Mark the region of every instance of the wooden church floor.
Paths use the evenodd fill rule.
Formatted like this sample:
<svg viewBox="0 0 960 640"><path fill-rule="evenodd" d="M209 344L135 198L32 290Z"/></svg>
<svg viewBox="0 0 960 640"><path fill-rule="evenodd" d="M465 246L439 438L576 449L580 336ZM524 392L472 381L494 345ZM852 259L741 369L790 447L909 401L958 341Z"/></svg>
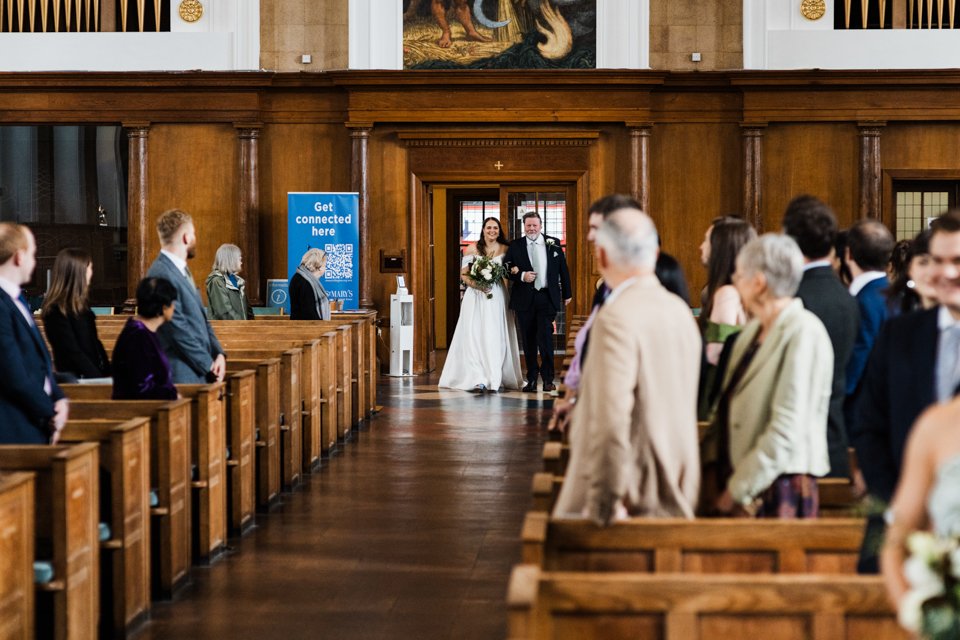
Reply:
<svg viewBox="0 0 960 640"><path fill-rule="evenodd" d="M377 401L385 407L324 468L306 478L300 490L283 496L282 506L257 518L257 528L233 545L228 555L207 568L194 568L192 582L170 603L154 603L150 621L134 636L137 640L177 638L284 639L449 638L457 640L503 638L506 632L506 587L511 566L520 560L520 528L531 499L531 479L542 464L543 428L552 405L547 396L515 392L483 395L436 389L438 374L410 379L381 379Z"/></svg>

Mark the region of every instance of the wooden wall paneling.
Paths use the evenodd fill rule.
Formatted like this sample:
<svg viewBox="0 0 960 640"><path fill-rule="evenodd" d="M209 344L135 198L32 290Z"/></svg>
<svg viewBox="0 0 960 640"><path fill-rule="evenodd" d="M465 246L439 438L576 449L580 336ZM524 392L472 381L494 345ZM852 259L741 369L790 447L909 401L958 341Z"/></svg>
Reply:
<svg viewBox="0 0 960 640"><path fill-rule="evenodd" d="M882 219L892 230L895 224L892 195L892 179L960 180L960 167L957 162L957 150L960 146L960 123L889 123L883 130L882 147L882 174L883 178Z"/></svg>
<svg viewBox="0 0 960 640"><path fill-rule="evenodd" d="M148 174L149 164L148 147L149 125L145 123L125 123L124 127L127 134L129 151L128 156L128 264L127 297L134 297L138 281L145 275L149 264L147 253L151 231L148 204Z"/></svg>
<svg viewBox="0 0 960 640"><path fill-rule="evenodd" d="M236 133L232 124L186 125L165 124L152 126L149 177L149 219L147 261L151 263L159 250L159 241L155 229L156 218L163 212L172 208L181 208L193 217L197 235L196 257L189 264L204 301L206 297L204 282L211 269L217 248L224 243L238 244L237 216L239 180L236 158Z"/></svg>
<svg viewBox="0 0 960 640"><path fill-rule="evenodd" d="M630 156L631 180L630 193L640 204L643 211L649 210L650 200L650 148L653 125L648 123L637 125L628 125L630 137Z"/></svg>
<svg viewBox="0 0 960 640"><path fill-rule="evenodd" d="M762 233L764 229L762 210L763 141L764 126L747 125L742 127L743 161L742 167L743 189L743 202L741 211L745 219L751 222L757 231Z"/></svg>
<svg viewBox="0 0 960 640"><path fill-rule="evenodd" d="M370 180L368 154L368 144L372 126L350 126L351 150L351 191L358 193L359 241L359 254L361 267L360 282L360 293L359 308L371 308L372 304L370 289L372 278L372 253L370 248L369 193Z"/></svg>
<svg viewBox="0 0 960 640"><path fill-rule="evenodd" d="M699 292L705 282L706 275L700 262L699 247L703 235L713 218L719 215L740 213L742 195L740 177L741 149L740 129L736 123L722 124L692 123L688 124L656 124L651 154L651 198L650 211L660 234L663 250L677 258L681 264L689 285L692 305L699 306Z"/></svg>
<svg viewBox="0 0 960 640"><path fill-rule="evenodd" d="M260 139L260 200L259 239L262 286L271 278L288 278L291 274L287 273L287 192L348 191L350 182L350 143L348 133L341 123L332 124L318 123L269 123L264 125Z"/></svg>
<svg viewBox="0 0 960 640"><path fill-rule="evenodd" d="M880 122L858 123L860 148L859 167L859 218L871 217L879 218L881 214L881 132L886 123Z"/></svg>
<svg viewBox="0 0 960 640"><path fill-rule="evenodd" d="M841 228L849 228L859 215L858 185L859 145L856 125L852 122L828 124L822 123L787 124L770 125L766 130L764 142L765 153L763 187L764 199L764 225L767 230L778 230L781 226L782 216L790 200L797 195L807 193L821 198L834 209Z"/></svg>
<svg viewBox="0 0 960 640"><path fill-rule="evenodd" d="M260 212L259 148L258 142L262 125L258 123L235 124L238 140L238 175L239 187L237 195L236 244L240 247L243 258L243 271L247 281L245 292L250 303L256 306L262 305L258 232Z"/></svg>

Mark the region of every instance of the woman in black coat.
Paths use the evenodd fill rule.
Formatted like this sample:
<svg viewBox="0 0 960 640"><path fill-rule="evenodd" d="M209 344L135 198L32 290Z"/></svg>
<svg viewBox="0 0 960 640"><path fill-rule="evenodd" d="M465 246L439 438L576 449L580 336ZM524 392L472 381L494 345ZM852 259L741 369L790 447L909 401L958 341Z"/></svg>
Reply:
<svg viewBox="0 0 960 640"><path fill-rule="evenodd" d="M55 367L58 373L72 375L78 378L96 378L109 377L111 373L110 362L97 333L95 316L88 304L89 286L93 272L91 255L80 249L68 248L60 251L54 262L51 283L42 307L45 334L53 350Z"/></svg>
<svg viewBox="0 0 960 640"><path fill-rule="evenodd" d="M328 295L320 281L326 270L326 253L318 248L311 248L303 256L300 265L290 280L289 285L289 295L291 310L291 320L330 320L330 303Z"/></svg>

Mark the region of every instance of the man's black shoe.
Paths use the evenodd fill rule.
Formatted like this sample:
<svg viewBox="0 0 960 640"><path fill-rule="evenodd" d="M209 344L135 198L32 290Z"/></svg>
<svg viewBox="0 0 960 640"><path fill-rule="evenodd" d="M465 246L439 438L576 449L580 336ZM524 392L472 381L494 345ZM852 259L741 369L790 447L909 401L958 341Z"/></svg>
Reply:
<svg viewBox="0 0 960 640"><path fill-rule="evenodd" d="M529 383L525 386L522 389L523 392L535 392L537 391L537 387L535 382L533 383Z"/></svg>

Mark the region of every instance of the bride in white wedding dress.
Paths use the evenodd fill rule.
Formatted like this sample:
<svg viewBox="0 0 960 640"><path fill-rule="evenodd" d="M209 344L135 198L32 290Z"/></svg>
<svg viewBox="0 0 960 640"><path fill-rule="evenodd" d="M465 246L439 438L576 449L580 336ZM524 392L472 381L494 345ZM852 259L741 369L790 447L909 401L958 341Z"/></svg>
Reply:
<svg viewBox="0 0 960 640"><path fill-rule="evenodd" d="M478 256L485 255L497 262L502 262L508 246L497 218L490 217L484 220L481 237L476 244L467 247L461 263L461 279L468 287L462 300L459 318L439 382L439 387L475 391L497 391L502 387L508 389L520 389L523 385L517 336L512 312L508 307L508 291L505 283L486 288L472 279L468 274L471 265Z"/></svg>

